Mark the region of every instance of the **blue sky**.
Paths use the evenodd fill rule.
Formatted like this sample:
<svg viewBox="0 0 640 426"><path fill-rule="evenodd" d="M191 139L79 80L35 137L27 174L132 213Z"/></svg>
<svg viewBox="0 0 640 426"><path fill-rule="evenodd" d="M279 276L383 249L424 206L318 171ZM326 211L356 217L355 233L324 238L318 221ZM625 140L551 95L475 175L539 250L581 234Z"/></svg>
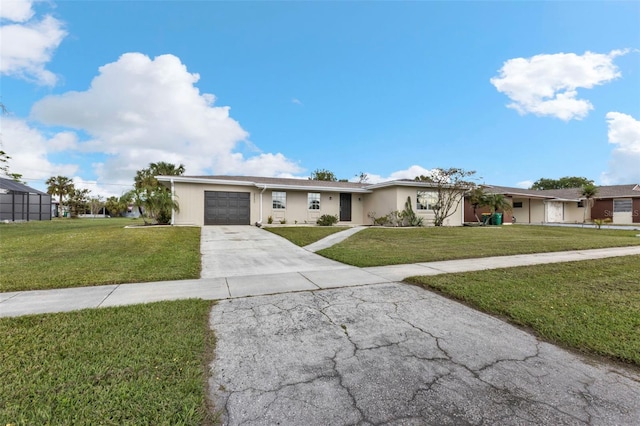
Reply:
<svg viewBox="0 0 640 426"><path fill-rule="evenodd" d="M159 160L184 164L188 175L227 174L306 177L315 169L330 169L340 178L351 179L365 171L372 182L396 178L412 178L439 166L476 170L479 183L526 187L541 177L585 176L601 184L640 183L640 2L342 2L76 1L42 2L3 0L0 11L1 97L10 114L2 117L2 147L11 157L10 172L21 173L28 184L41 189L49 176L66 175L98 196L119 195L130 187L135 171Z"/></svg>

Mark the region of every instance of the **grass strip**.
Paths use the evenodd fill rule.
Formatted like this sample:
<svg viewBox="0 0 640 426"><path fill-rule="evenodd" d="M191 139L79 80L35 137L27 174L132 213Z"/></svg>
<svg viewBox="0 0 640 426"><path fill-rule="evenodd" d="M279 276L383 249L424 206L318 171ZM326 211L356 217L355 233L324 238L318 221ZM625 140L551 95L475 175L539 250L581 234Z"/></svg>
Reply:
<svg viewBox="0 0 640 426"><path fill-rule="evenodd" d="M282 237L292 242L297 245L302 247L306 246L335 233L349 229L344 227L330 227L265 227L266 230Z"/></svg>
<svg viewBox="0 0 640 426"><path fill-rule="evenodd" d="M318 251L320 255L351 265L362 267L402 264L459 259L572 250L579 250L623 246L640 245L640 241L635 230L614 230L542 226L512 225L511 226L403 228L368 228L331 247Z"/></svg>
<svg viewBox="0 0 640 426"><path fill-rule="evenodd" d="M213 354L214 337L208 326L208 317L211 301L187 300L112 308L87 310L65 313L0 319L0 333L3 337L0 355L0 424L31 425L39 424L114 425L128 424L195 425L213 422L208 413L205 389L208 365L207 353Z"/></svg>
<svg viewBox="0 0 640 426"><path fill-rule="evenodd" d="M112 284L187 279L198 278L200 273L200 229L195 227L167 227L151 226L126 229L126 225L138 224L142 221L112 218L108 219L60 219L52 221L0 224L0 292L60 288Z"/></svg>
<svg viewBox="0 0 640 426"><path fill-rule="evenodd" d="M518 325L529 327L546 340L585 352L640 366L640 255L614 258L463 273L428 276L410 277L406 281L439 291L485 312L502 316Z"/></svg>

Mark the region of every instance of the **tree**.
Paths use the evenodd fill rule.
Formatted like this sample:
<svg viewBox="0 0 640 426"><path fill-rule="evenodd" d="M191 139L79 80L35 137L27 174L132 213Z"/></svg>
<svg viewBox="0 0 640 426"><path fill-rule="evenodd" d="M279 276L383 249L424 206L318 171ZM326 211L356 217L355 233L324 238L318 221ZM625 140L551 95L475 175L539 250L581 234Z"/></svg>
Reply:
<svg viewBox="0 0 640 426"><path fill-rule="evenodd" d="M474 216L479 223L481 221L477 215L477 208L485 205L486 201L487 194L482 187L478 186L473 189L469 192L469 202L473 207L473 212Z"/></svg>
<svg viewBox="0 0 640 426"><path fill-rule="evenodd" d="M88 202L89 208L92 215L95 216L99 214L101 209L106 206L104 201L103 201L101 196L97 196L89 199Z"/></svg>
<svg viewBox="0 0 640 426"><path fill-rule="evenodd" d="M309 180L320 181L328 181L334 182L338 181L334 173L328 170L324 169L318 169L314 170L309 178Z"/></svg>
<svg viewBox="0 0 640 426"><path fill-rule="evenodd" d="M110 196L105 202L105 207L111 217L116 217L120 216L128 210L129 205L132 201L132 198L129 192L127 192L120 197Z"/></svg>
<svg viewBox="0 0 640 426"><path fill-rule="evenodd" d="M594 184L593 180L590 180L584 177L567 176L559 179L554 179L542 178L538 180L532 185L530 189L537 190L559 189L576 188L580 188L587 184Z"/></svg>
<svg viewBox="0 0 640 426"><path fill-rule="evenodd" d="M491 210L491 214L495 213L499 211L503 211L503 212L512 210L512 206L506 197L502 194L489 194L485 196L482 206L488 206Z"/></svg>
<svg viewBox="0 0 640 426"><path fill-rule="evenodd" d="M415 178L416 181L427 182L432 183L436 193L437 201L434 207L434 226L443 226L445 219L453 215L465 195L469 190L474 188L475 184L468 179L475 174L475 171L469 171L459 168L449 168L447 169L435 168L429 176L421 175Z"/></svg>
<svg viewBox="0 0 640 426"><path fill-rule="evenodd" d="M586 216L587 210L591 209L594 197L598 194L598 188L592 183L587 183L582 186L581 191L581 196L586 199L586 203L583 214L583 222L586 222Z"/></svg>
<svg viewBox="0 0 640 426"><path fill-rule="evenodd" d="M185 166L181 164L178 166L164 162L150 163L148 168L137 171L134 181L135 190L129 194L141 212L141 216L145 219L145 215L160 224L170 223L172 210L178 211L179 205L172 195L170 189L160 184L155 177L160 175L165 176L178 176L183 174L185 170Z"/></svg>
<svg viewBox="0 0 640 426"><path fill-rule="evenodd" d="M355 176L358 178L358 183L368 183L369 179L369 178L368 174L364 172L361 172Z"/></svg>
<svg viewBox="0 0 640 426"><path fill-rule="evenodd" d="M8 163L11 158L2 148L2 142L0 139L0 172L6 175L11 177L11 174L9 172L9 167ZM0 114L4 115L8 112L4 104L0 101ZM15 177L12 178L16 181Z"/></svg>
<svg viewBox="0 0 640 426"><path fill-rule="evenodd" d="M70 178L63 176L58 176L54 177L50 177L45 183L47 184L47 193L53 196L59 196L59 202L58 217L63 206L63 197L69 194L74 190L74 186L73 182Z"/></svg>
<svg viewBox="0 0 640 426"><path fill-rule="evenodd" d="M80 212L84 212L88 208L89 204L89 197L90 191L87 189L78 189L74 188L68 192L69 198L68 196L67 204L69 208L71 218L77 218Z"/></svg>

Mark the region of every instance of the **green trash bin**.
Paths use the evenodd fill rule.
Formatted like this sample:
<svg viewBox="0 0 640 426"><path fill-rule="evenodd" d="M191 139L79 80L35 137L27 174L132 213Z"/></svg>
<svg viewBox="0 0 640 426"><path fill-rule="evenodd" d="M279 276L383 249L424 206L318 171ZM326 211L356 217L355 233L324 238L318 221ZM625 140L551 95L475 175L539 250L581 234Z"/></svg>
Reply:
<svg viewBox="0 0 640 426"><path fill-rule="evenodd" d="M482 212L481 217L482 224L486 225L491 224L491 213L483 213Z"/></svg>
<svg viewBox="0 0 640 426"><path fill-rule="evenodd" d="M493 225L502 225L503 215L502 213L494 213L491 221Z"/></svg>

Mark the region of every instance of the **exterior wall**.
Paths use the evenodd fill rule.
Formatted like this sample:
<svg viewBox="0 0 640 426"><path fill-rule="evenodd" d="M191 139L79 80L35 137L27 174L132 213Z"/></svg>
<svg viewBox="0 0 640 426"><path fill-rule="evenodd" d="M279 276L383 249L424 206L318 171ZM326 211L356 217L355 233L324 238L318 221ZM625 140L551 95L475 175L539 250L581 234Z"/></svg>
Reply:
<svg viewBox="0 0 640 426"><path fill-rule="evenodd" d="M522 203L522 207L514 207L512 213L512 218L515 217L516 219L516 223L531 223L531 216L530 211L531 203L531 199L525 198L514 198L512 203Z"/></svg>
<svg viewBox="0 0 640 426"><path fill-rule="evenodd" d="M232 185L194 184L189 183L175 182L174 186L176 198L181 210L174 215L174 224L179 225L191 225L204 226L204 205L205 191L250 192L250 223L254 223L260 220L260 207L259 202L261 189L252 186Z"/></svg>
<svg viewBox="0 0 640 426"><path fill-rule="evenodd" d="M320 215L340 215L340 192L320 192L320 210L308 210L308 193L315 192L313 188L306 190L274 190L278 192L286 192L286 209L273 209L272 189L263 190L252 185L233 185L199 184L180 182L174 182L174 191L181 211L174 213L174 224L204 226L205 191L246 192L250 193L250 223L262 222L266 224L270 215L274 224L284 221L288 224L315 224ZM388 187L376 189L373 193L352 193L351 204L352 221L339 223L357 225L372 224L368 214L374 211L376 217L403 210L407 197L411 197L412 207L418 216L424 217L425 225L433 225L434 211L417 211L417 191L425 189L420 187ZM444 226L461 226L463 217L463 203L460 204L451 216L445 220ZM260 217L260 202L262 192L262 217Z"/></svg>
<svg viewBox="0 0 640 426"><path fill-rule="evenodd" d="M314 224L322 214L339 215L340 209L340 192L320 192L320 210L308 210L308 192L317 192L311 188L307 191L299 191L283 190L277 192L286 192L286 209L273 209L272 196L273 189L264 190L255 186L233 185L197 184L177 182L174 185L176 197L181 210L174 215L174 224L204 226L204 195L206 191L250 192L250 224L261 221L266 224L270 215L276 224L285 219L287 224ZM366 214L363 214L364 196L370 194L352 194L352 221L340 223L358 225L366 223ZM260 215L260 195L262 191L262 219Z"/></svg>
<svg viewBox="0 0 640 426"><path fill-rule="evenodd" d="M372 222L368 215L370 214L376 217L380 217L388 214L395 209L393 206L397 205L397 192L395 187L384 188L376 189L374 193L367 194L363 200L363 214L369 220L364 223L371 224Z"/></svg>
<svg viewBox="0 0 640 426"><path fill-rule="evenodd" d="M607 199L605 200L595 200L593 205L591 209L591 219L603 219L608 218L613 219L613 199Z"/></svg>
<svg viewBox="0 0 640 426"><path fill-rule="evenodd" d="M612 220L612 223L625 224L629 224L640 223L640 198L634 198L632 201L632 210L630 213L614 214L613 199L603 199L595 200L592 208L591 209L591 219L603 219L608 218Z"/></svg>
<svg viewBox="0 0 640 426"><path fill-rule="evenodd" d="M417 191L429 190L422 187L415 187L397 186L377 189L371 194L367 194L364 205L364 215L370 212L375 212L375 217L379 217L390 213L394 211L400 211L404 210L407 197L411 198L412 207L417 216L424 218L424 226L432 226L434 221L434 212L429 210L417 210ZM464 203L462 201L453 212L451 216L445 219L443 226L461 226L463 223Z"/></svg>
<svg viewBox="0 0 640 426"><path fill-rule="evenodd" d="M543 223L545 220L545 205L543 201L535 199L530 199L529 201L530 211L529 209L530 215L530 223Z"/></svg>
<svg viewBox="0 0 640 426"><path fill-rule="evenodd" d="M585 207L578 207L578 202L564 202L564 223L583 223L586 217L585 212Z"/></svg>
<svg viewBox="0 0 640 426"><path fill-rule="evenodd" d="M478 222L478 220L482 220L482 213L491 213L491 209L486 206L481 207L477 207L476 211L474 216L473 206L469 202L467 198L465 198L464 205L464 222ZM529 222L522 222L522 219L516 214L516 210L520 210L521 209L517 209L513 211L509 211L503 212L503 224L511 224L513 221L513 215L518 216L517 218L518 222L525 223ZM523 201L517 198L517 200L506 197L513 206L513 201ZM479 216L476 218L475 216Z"/></svg>
<svg viewBox="0 0 640 426"><path fill-rule="evenodd" d="M264 216L263 223L267 223L268 216L273 217L273 223L280 223L283 219L288 224L315 224L318 218L324 214L340 216L340 192L320 192L320 210L308 210L308 193L315 192L311 187L309 191L274 190L268 189L263 195L263 204ZM363 217L363 194L352 194L351 221L339 222L339 224L349 225L347 224L360 225L366 223L366 217ZM273 209L272 194L274 192L286 192L286 209Z"/></svg>

